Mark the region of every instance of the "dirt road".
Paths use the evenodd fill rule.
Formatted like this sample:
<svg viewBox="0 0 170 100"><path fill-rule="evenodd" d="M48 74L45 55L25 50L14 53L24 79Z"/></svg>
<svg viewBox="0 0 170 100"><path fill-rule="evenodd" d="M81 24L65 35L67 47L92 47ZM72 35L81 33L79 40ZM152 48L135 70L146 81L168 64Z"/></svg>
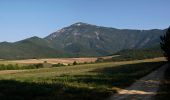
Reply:
<svg viewBox="0 0 170 100"><path fill-rule="evenodd" d="M153 99L159 88L159 85L162 79L163 79L164 73L166 69L168 66L168 64L167 64L163 66L157 70L142 78L133 84L129 87L125 89L120 89L117 94L116 94L112 97L108 99L110 100L153 100Z"/></svg>

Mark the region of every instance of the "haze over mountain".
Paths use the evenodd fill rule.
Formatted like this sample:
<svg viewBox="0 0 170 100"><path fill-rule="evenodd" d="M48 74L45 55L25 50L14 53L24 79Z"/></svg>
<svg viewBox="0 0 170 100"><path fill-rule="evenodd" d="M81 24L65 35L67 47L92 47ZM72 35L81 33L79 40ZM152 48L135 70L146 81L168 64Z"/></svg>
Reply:
<svg viewBox="0 0 170 100"><path fill-rule="evenodd" d="M162 35L165 33L165 30L156 29L148 30L141 30L123 29L119 29L107 27L98 26L80 22L78 22L55 32L44 38L33 37L20 41L12 43L4 42L0 43L0 58L5 59L24 59L28 58L57 57L70 57L91 56L101 56L110 55L121 50L127 49L148 48L153 47L159 45L160 37Z"/></svg>

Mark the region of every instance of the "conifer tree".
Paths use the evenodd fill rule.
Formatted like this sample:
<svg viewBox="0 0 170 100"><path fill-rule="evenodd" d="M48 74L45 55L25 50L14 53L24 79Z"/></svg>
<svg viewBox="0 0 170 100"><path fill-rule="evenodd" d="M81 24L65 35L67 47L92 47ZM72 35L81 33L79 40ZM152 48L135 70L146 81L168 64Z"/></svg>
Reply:
<svg viewBox="0 0 170 100"><path fill-rule="evenodd" d="M160 37L161 39L160 46L161 44L161 49L163 50L164 54L165 58L166 57L169 62L170 62L170 27L169 27L166 32L166 34Z"/></svg>

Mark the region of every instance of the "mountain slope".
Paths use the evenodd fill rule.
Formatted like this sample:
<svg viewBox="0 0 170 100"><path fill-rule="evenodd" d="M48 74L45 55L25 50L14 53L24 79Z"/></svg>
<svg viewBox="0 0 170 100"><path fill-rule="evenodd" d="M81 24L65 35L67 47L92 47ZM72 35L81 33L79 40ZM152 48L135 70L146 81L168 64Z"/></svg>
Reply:
<svg viewBox="0 0 170 100"><path fill-rule="evenodd" d="M158 45L160 40L160 35L164 34L166 30L152 29L154 30L138 30L122 29L118 29L114 28L104 27L78 22L55 32L44 38L33 37L20 41L12 43L4 42L0 43L0 59L20 59L35 58L39 58L60 57L72 57L93 56L104 56L113 54L116 52L126 49L133 49L138 50L140 49L153 47Z"/></svg>
<svg viewBox="0 0 170 100"><path fill-rule="evenodd" d="M114 54L115 55L119 55L119 56L111 58L112 59L106 59L106 61L120 61L135 60L148 59L153 58L162 57L164 56L162 51L161 50L160 46L158 45L155 46L151 48L134 49L130 49L122 50Z"/></svg>
<svg viewBox="0 0 170 100"><path fill-rule="evenodd" d="M30 38L20 41L12 43L5 42L1 43L0 44L0 58L3 59L23 59L34 58L51 57L59 57L59 56L61 57L65 54L62 52L60 52L51 47L46 40L36 37L31 37L33 38Z"/></svg>
<svg viewBox="0 0 170 100"><path fill-rule="evenodd" d="M46 40L54 46L52 47L58 48L67 52L71 53L75 56L100 56L112 54L118 51L125 49L144 48L146 48L154 46L159 44L160 39L159 36L165 33L165 30L160 30L156 29L150 30L135 30L123 29L119 29L104 27L92 25L80 22L78 23L76 23L68 27L66 27L58 31L53 33L46 37L45 36L45 40Z"/></svg>

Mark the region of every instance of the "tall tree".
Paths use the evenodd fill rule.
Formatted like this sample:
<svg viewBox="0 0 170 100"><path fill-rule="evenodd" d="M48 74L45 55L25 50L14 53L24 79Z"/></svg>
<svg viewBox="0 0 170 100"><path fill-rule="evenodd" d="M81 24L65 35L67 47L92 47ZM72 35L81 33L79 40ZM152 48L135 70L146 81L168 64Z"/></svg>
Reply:
<svg viewBox="0 0 170 100"><path fill-rule="evenodd" d="M161 43L160 41L161 48L163 51L165 56L170 63L170 26L167 30L166 34L160 37L161 39Z"/></svg>

